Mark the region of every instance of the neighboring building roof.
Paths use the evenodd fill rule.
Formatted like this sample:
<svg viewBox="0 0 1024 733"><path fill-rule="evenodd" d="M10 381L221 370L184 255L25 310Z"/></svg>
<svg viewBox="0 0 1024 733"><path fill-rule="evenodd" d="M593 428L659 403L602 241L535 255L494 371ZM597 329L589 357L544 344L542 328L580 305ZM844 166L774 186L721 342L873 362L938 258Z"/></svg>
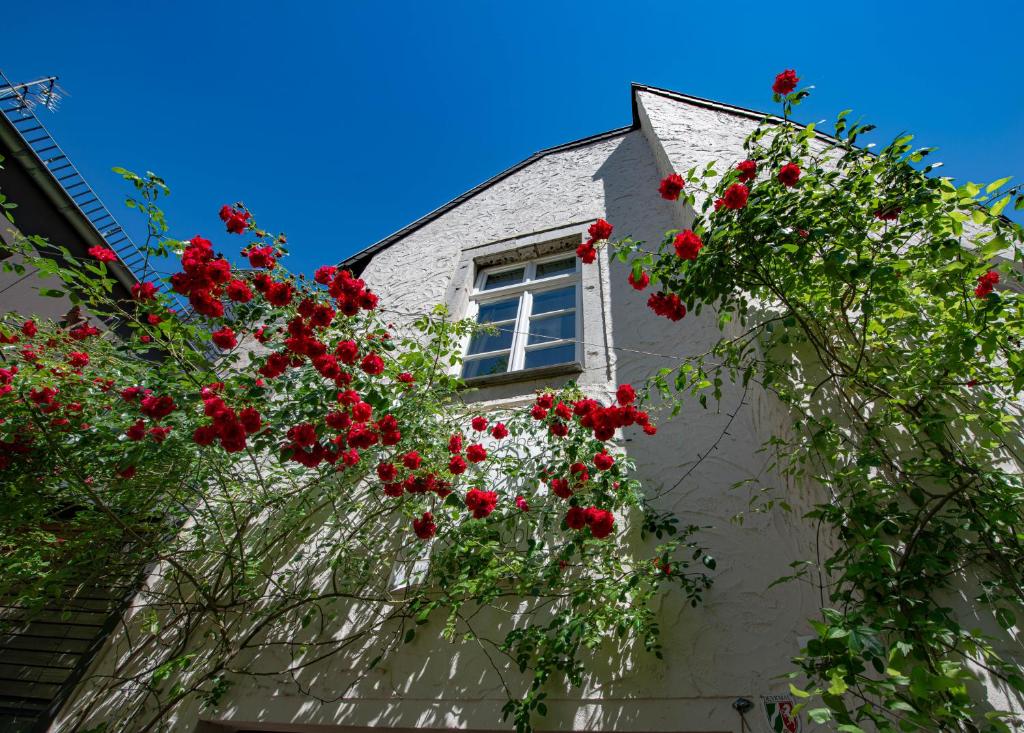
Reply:
<svg viewBox="0 0 1024 733"><path fill-rule="evenodd" d="M0 151L6 158L0 176L0 183L11 200L18 205L15 224L24 234L44 236L56 245L64 245L75 254L84 254L89 246L100 245L113 249L121 259L109 269L126 289L146 275L146 258L123 229L29 106L24 101L25 93L0 73ZM71 228L54 226L53 215L57 216Z"/></svg>
<svg viewBox="0 0 1024 733"><path fill-rule="evenodd" d="M631 86L632 120L630 125L590 136L539 151L393 233L341 262L340 266L348 268L359 274L376 254L443 215L474 196L533 163L549 155L592 144L639 129L640 123L637 106L637 92L647 92L692 105L756 120L770 119L780 121L778 117L757 111L634 82Z"/></svg>

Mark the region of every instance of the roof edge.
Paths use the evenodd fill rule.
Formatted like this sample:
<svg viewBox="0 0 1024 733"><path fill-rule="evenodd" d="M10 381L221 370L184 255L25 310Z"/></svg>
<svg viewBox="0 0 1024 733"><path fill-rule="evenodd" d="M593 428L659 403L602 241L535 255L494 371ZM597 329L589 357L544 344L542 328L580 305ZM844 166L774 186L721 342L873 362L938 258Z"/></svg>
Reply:
<svg viewBox="0 0 1024 733"><path fill-rule="evenodd" d="M786 124L801 128L806 128L807 124L773 114L752 109L715 101L662 88L633 82L631 88L633 126L638 128L640 124L637 105L637 92L643 91L672 100L711 110L725 113L757 121L767 121L778 124ZM820 139L831 142L840 142L837 138L814 128L814 136Z"/></svg>
<svg viewBox="0 0 1024 733"><path fill-rule="evenodd" d="M642 91L680 102L757 121L767 121L792 124L801 127L805 125L772 114L636 82L631 82L632 121L630 125L607 131L541 150L474 187L402 228L342 261L338 266L351 269L357 274L362 272L370 258L387 247L423 227L469 199L529 165L549 155L618 136L640 128L637 94ZM816 137L835 142L834 137L815 130Z"/></svg>
<svg viewBox="0 0 1024 733"><path fill-rule="evenodd" d="M525 159L504 170L393 233L342 261L338 266L350 269L356 274L360 274L373 256L403 238L423 227L464 202L531 164L549 155L580 147L626 134L638 126L633 124L606 131L538 151Z"/></svg>

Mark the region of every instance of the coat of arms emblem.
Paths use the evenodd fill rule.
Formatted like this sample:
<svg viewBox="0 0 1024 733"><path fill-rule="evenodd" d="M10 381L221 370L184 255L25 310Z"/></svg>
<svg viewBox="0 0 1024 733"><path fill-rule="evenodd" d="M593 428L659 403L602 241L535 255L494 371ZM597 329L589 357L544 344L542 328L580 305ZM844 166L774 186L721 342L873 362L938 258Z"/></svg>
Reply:
<svg viewBox="0 0 1024 733"><path fill-rule="evenodd" d="M802 729L799 715L794 712L795 702L791 696L785 695L776 695L772 696L763 696L762 701L769 728L774 733L799 733Z"/></svg>

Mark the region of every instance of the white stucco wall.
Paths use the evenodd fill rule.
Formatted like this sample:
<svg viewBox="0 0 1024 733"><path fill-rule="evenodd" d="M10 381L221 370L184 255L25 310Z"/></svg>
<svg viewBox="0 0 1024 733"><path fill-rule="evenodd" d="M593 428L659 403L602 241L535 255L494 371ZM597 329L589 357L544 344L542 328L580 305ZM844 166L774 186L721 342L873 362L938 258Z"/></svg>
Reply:
<svg viewBox="0 0 1024 733"><path fill-rule="evenodd" d="M749 516L741 527L730 519L747 508L748 493L729 488L738 481L760 475L768 458L757 451L764 440L785 425L785 418L767 397L752 388L717 449L694 469L695 462L713 448L743 392L727 388L721 408L688 407L673 421L663 420L657 437L626 435L625 447L637 459L651 492L667 491L687 469L693 472L658 502L688 522L713 526L700 536L718 557L715 584L698 610L670 597L663 610L665 662L639 653L629 669L598 686L565 694L553 693L545 726L550 729L740 731L739 716L730 708L734 698L784 692L787 684L773 678L790 670L789 658L799 650L798 637L808 633L805 619L816 614L818 597L797 583L766 590L771 581L787 573L789 562L807 556L813 540L802 523L781 513ZM645 94L641 99L651 124L622 136L547 156L475 196L377 255L362 274L384 303L400 311L421 311L436 303L448 302L459 317L460 265L475 250L497 242L516 247L518 238L606 218L615 224L617 234L655 241L682 221L682 205L663 201L656 188L668 165L679 171L712 159L738 160L750 121ZM222 719L364 726L494 728L505 697L482 655L424 637L381 673L388 679L363 698L311 708L297 699L233 690L234 708ZM628 287L625 267L612 265L598 301L585 310L584 319L601 318L593 309L600 302L611 325L611 356L590 358L579 381L607 400L615 382L639 383L661 367L706 349L719 336L712 313L673 324L646 309L646 296ZM504 399L531 395L537 384L526 383L484 390L480 398ZM746 716L754 731L764 724L759 709ZM798 510L808 499L790 496Z"/></svg>
<svg viewBox="0 0 1024 733"><path fill-rule="evenodd" d="M669 597L661 610L665 661L640 653L626 662L609 643L603 679L569 692L552 689L542 728L639 731L741 731L741 720L730 704L737 698L786 692L786 683L780 680L818 608L818 595L803 583L766 588L787 571L789 562L809 556L815 539L797 516L811 500L794 487L784 487L795 512L752 515L740 526L731 519L748 508L748 492L730 488L737 482L763 475L768 456L759 452L762 442L787 426L787 418L764 393L727 386L721 406L688 406L675 420L662 419L655 438L626 433L622 445L641 465L641 475L660 506L673 510L683 522L711 526L699 538L717 556L715 582L702 607L693 610L679 598ZM548 155L486 189L378 254L363 273L385 308L415 313L447 301L459 316L474 253L519 246L541 231L573 232L601 216L614 223L618 234L654 241L686 219L681 204L663 201L657 194L658 180L670 169L681 170L713 158L736 160L749 120L641 93L641 130ZM469 645L452 646L427 634L410 644L342 700L323 705L269 682L237 681L217 711L182 710L171 730L192 730L198 719L234 727L276 730L344 730L364 727L497 729L505 694L486 657ZM606 401L617 382L640 383L660 368L707 349L720 335L711 312L675 323L654 316L645 306L647 293L636 293L626 282L626 268L603 261L584 280L587 359L579 383ZM540 385L532 382L482 390L475 398L483 402L527 398ZM748 730L767 730L759 708L747 715ZM329 692L333 674L326 664L315 683Z"/></svg>

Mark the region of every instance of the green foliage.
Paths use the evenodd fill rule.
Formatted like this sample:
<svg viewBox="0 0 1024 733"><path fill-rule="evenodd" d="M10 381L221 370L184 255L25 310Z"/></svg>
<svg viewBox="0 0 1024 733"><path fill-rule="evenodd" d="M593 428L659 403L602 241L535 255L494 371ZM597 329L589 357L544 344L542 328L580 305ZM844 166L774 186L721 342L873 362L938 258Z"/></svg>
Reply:
<svg viewBox="0 0 1024 733"><path fill-rule="evenodd" d="M100 329L94 336L80 330L85 321L37 322L35 333L12 313L0 318L0 594L37 609L85 587L112 587L148 573L133 614L117 629L119 649L127 649L76 705L72 725L160 728L182 704L224 705L245 681L270 676L309 699L337 699L374 682L370 673L424 643L459 643L507 661L494 667L511 700L506 710L521 731L546 712L545 685L582 684L602 640L615 639L614 656L643 650L660 655L654 607L667 592L680 593L696 605L710 582L703 570L714 566L693 536L697 529L651 511L624 455L609 470L594 470L594 455L606 446L571 416L563 438L521 408L487 415L505 421L510 435L492 440L472 428L457 370L462 343L473 325L452 320L443 308L394 324L386 304L347 315L338 310L329 324L309 332L308 313L340 302L323 287L276 267L260 272L231 270L258 292L261 276L296 289L289 305L274 305L260 295L247 302L225 302L224 317L205 317L186 310L170 295L118 299L107 265L33 238L15 243L22 261L39 270L42 294L73 299ZM148 255L172 267L188 244L166 238L167 225L156 203L168 191L159 177L119 171L136 189L128 205L144 213L149 229ZM347 341L382 358L382 372L345 362L335 378L289 337L300 331L331 355ZM219 421L230 425L245 408L257 410L263 421L238 446L202 444L201 431ZM330 415L356 421L339 393L353 389L374 415L362 421L375 437L349 461L340 453L357 445L353 431L332 424ZM569 506L595 506L615 513L617 530L604 540L565 524ZM461 473L450 469L449 435L486 443L489 456ZM592 468L568 500L551 493L542 479L569 475L568 466L579 460ZM465 496L472 486L498 491L498 508L480 519L469 515ZM423 466L401 470L397 496L386 494L380 464L399 465L408 451L417 451ZM269 247L280 258L285 240L249 225L247 247ZM174 410L156 417L142 411L143 389L173 400ZM316 429L317 448L296 448L290 430L305 424ZM217 348L210 334L226 325L235 330L238 346ZM411 527L429 510L437 536L420 540ZM273 353L286 353L289 367L279 376L265 375ZM570 405L584 395L572 385L554 396ZM405 476L431 482L402 486ZM385 436L386 419L401 433Z"/></svg>
<svg viewBox="0 0 1024 733"><path fill-rule="evenodd" d="M808 712L814 722L834 721L837 730L1004 731L1006 711L990 710L980 680L1021 693L1024 687L1012 633L1024 600L1024 494L1021 476L1021 391L1024 386L1024 301L1021 294L1022 228L999 215L1012 200L1021 203L1021 189L1006 189L1007 178L985 186L934 177L929 148L915 148L908 134L875 153L856 144L872 127L839 115L832 138L787 122L767 120L748 136L744 148L758 170L745 207L734 209L715 204L741 176L732 167L719 177L714 166L687 171L684 201L704 246L694 261L675 256L672 231L653 251L630 239L616 244L619 258L650 274L657 289L678 295L693 313L714 307L723 336L709 353L656 376L650 387L678 398L719 399L722 379L757 385L777 396L793 415L793 433L775 436L766 448L778 457L773 467L788 482L821 488L821 501L805 520L826 527L818 559L799 564L794 577L821 584L831 604L813 624L817 633L796 662L823 706ZM975 289L989 271L998 272L1002 285L989 295ZM791 188L776 175L789 162L803 171ZM761 487L772 503L786 500L772 486Z"/></svg>

